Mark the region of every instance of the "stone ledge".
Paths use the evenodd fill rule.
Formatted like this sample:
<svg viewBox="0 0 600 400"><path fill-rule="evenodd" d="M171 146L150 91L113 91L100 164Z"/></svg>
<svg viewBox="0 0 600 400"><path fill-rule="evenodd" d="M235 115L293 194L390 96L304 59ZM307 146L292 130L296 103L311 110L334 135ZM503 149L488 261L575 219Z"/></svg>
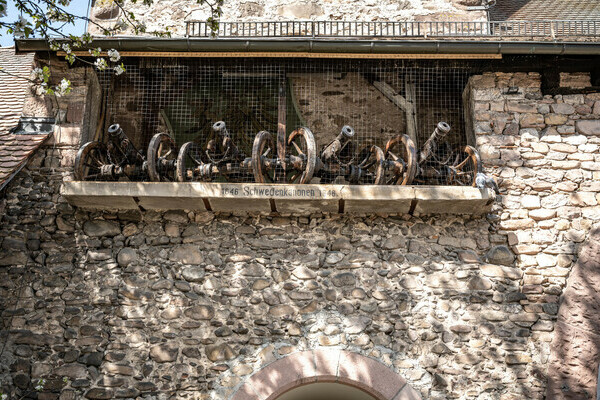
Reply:
<svg viewBox="0 0 600 400"><path fill-rule="evenodd" d="M460 214L482 214L488 212L495 197L491 191L468 187L420 186L385 186L311 185L273 185L250 183L200 183L98 182L65 182L61 189L61 193L71 205L91 209L145 209L174 210L178 209L223 212L248 212L269 213L273 212L303 214L319 212L365 214L403 214L415 212L421 214L439 213Z"/></svg>

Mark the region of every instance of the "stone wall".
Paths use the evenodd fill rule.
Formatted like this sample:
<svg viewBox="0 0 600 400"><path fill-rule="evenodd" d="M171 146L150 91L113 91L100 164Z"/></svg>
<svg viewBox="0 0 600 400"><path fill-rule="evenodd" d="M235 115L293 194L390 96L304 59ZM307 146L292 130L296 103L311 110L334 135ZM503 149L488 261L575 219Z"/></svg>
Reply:
<svg viewBox="0 0 600 400"><path fill-rule="evenodd" d="M532 370L543 361L534 346L511 344L508 352L501 345L518 339L514 323L525 326L518 332L523 337L535 320L518 304L520 269L507 265L514 259L505 247L493 247L505 242L505 237L488 234L492 226L485 218L435 217L358 218L314 215L309 217L259 216L240 217L189 212L91 213L72 209L59 195L60 172L36 167L53 159L42 152L28 170L21 174L7 193L2 235L5 252L0 267L4 350L1 361L4 388L27 388L31 379L47 378L49 397L75 398L84 393L89 398L135 397L139 394L197 398L198 392L211 399L226 399L243 379L261 366L291 352L333 345L376 358L400 373L427 398L446 398L450 396L496 396L522 392ZM473 371L466 377L462 371L467 365ZM478 263L487 257L492 264Z"/></svg>
<svg viewBox="0 0 600 400"><path fill-rule="evenodd" d="M329 347L341 348L375 358L402 375L426 399L543 399L550 349L560 298L580 243L600 217L598 201L600 95L542 96L538 74L488 74L471 78L469 90L474 132L488 171L502 178L503 193L491 214L483 217L446 216L375 216L364 218L333 215L286 216L233 215L192 212L90 212L70 207L59 193L61 181L71 172L70 149L51 146L42 149L6 189L0 234L0 389L21 396L42 379L46 380L38 399L180 398L227 399L257 369L293 352Z"/></svg>
<svg viewBox="0 0 600 400"><path fill-rule="evenodd" d="M518 265L524 273L521 290L526 299L524 305L528 311L541 316L536 325L542 332L531 337L539 341L545 355L553 335L544 332L558 332L553 344L553 369L553 386L547 398L594 398L596 391L598 355L578 337L579 343L571 343L571 339L565 332L575 332L576 328L565 329L565 326L594 325L594 312L582 313L573 300L585 294L573 292L561 303L562 329L554 330L554 322L559 298L563 293L572 264L580 250L580 246L593 226L600 226L600 93L543 97L540 88L540 76L536 74L488 74L471 79L471 104L476 138L483 159L490 171L503 179L507 193L502 198L503 211L499 214L498 233L507 235L512 249L518 256ZM575 290L588 287L580 284L591 277L583 279L581 270L575 274ZM595 302L596 291L587 289L588 301ZM518 87L518 93L511 94L510 87ZM561 363L569 368L557 367Z"/></svg>
<svg viewBox="0 0 600 400"><path fill-rule="evenodd" d="M466 11L467 6L479 5L481 0L410 0L394 1L390 0L378 1L357 2L350 0L340 0L325 2L306 0L296 0L284 3L271 0L242 1L236 0L224 0L222 21L254 21L301 20L372 21L376 20L395 21L413 20L430 21L482 21L487 18L483 11ZM169 29L176 36L182 36L186 34L185 20L206 20L210 15L210 9L190 0L156 0L152 6L144 6L140 4L126 5L126 10L134 12L139 21L145 23L148 31ZM96 0L90 14L93 21L105 27L113 27L121 18L121 11L108 1ZM100 35L101 31L93 24L89 24L90 33ZM123 33L132 33L127 28Z"/></svg>

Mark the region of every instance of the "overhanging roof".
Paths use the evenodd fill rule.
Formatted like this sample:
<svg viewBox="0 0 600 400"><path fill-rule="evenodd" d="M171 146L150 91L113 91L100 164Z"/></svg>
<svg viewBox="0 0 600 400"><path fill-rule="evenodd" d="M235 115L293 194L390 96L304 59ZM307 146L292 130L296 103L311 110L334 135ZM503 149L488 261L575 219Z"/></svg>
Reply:
<svg viewBox="0 0 600 400"><path fill-rule="evenodd" d="M600 2L597 0L498 0L495 5L490 8L490 18L493 20L573 20L600 21Z"/></svg>
<svg viewBox="0 0 600 400"><path fill-rule="evenodd" d="M265 53L346 54L447 54L451 55L468 54L556 55L600 55L600 41L592 42L526 41L449 40L401 40L335 39L277 38L244 39L226 38L213 39L207 38L158 38L136 37L95 38L90 46L129 52L162 53L166 52L181 53L203 52L210 53L224 52L249 53ZM33 51L50 51L48 43L45 39L17 39L15 43L18 51L22 52Z"/></svg>
<svg viewBox="0 0 600 400"><path fill-rule="evenodd" d="M15 48L0 48L0 68L6 73L0 73L0 190L2 190L25 165L29 158L48 136L48 132L39 132L34 129L26 134L16 134L11 130L18 126L25 102L29 92L30 83L28 79L34 64L34 54L15 54Z"/></svg>

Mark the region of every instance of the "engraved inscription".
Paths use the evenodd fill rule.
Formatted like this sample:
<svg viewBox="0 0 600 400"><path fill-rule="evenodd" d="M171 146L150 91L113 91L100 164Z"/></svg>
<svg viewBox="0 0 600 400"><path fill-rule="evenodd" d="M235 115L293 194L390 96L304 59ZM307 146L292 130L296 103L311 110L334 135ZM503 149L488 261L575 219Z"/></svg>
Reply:
<svg viewBox="0 0 600 400"><path fill-rule="evenodd" d="M341 198L341 192L334 188L297 187L285 186L271 186L244 185L240 186L223 186L221 189L221 195L225 197L235 196L236 197L260 197L298 199L332 199Z"/></svg>

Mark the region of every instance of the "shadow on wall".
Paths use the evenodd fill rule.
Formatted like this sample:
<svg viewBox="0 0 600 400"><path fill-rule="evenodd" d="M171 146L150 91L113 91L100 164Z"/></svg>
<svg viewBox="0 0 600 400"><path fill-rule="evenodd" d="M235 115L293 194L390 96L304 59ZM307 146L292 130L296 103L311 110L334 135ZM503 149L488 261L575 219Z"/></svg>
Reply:
<svg viewBox="0 0 600 400"><path fill-rule="evenodd" d="M551 350L552 351L548 373L547 400L564 399L595 399L598 375L598 365L600 361L600 225L591 230L586 242L582 245L578 260L574 266L568 280L567 287L562 297Z"/></svg>
<svg viewBox="0 0 600 400"><path fill-rule="evenodd" d="M47 378L54 386L47 393L59 393L66 385L61 378L89 380L90 387L75 392L101 391L106 397L124 393L129 384L152 389L175 363L201 362L209 371L211 366L252 362L252 356L279 342L297 349L339 345L380 360L405 377L429 398L441 398L473 392L482 399L536 399L545 381L542 362L531 348L531 327L540 319L537 313L524 312L519 302L527 298L519 287L523 274L506 248L488 252L486 264L474 250L477 236L486 233L491 225L483 218L434 217L396 219L315 216L304 224L297 218L244 218L172 212L163 214L146 212L135 218L126 213L99 216L79 211L69 247L53 246L54 256L40 259L40 250L22 252L30 261L26 268L0 269L1 285L16 284L24 274L28 277L19 284L39 288L35 295L56 300L49 309L34 309L34 296L8 304L2 316L17 315L16 320L3 319L4 326L12 331L2 358L2 365L36 365L23 372L5 373L9 380L23 381L23 389L33 386L27 379ZM159 391L174 394L208 390L208 381L216 392L229 371L219 375L200 369L188 368L174 375L175 384L163 383ZM94 365L101 374L120 376L123 388L104 387L104 378L90 379L84 364ZM62 355L55 349L81 351L81 363L53 363L47 354ZM356 376L352 380L372 382L380 378L348 361L338 363ZM154 299L173 295L173 303L160 309ZM112 362L118 349L132 346L138 350L123 352L125 359ZM279 347L274 346L268 359L280 358ZM69 298L68 313L63 311L62 298ZM144 370L142 382L133 381L133 376ZM73 210L58 213L61 221ZM21 346L36 350L27 356ZM154 344L153 337L163 337L161 344ZM52 319L50 330L43 315ZM275 374L262 382L275 382ZM467 378L463 372L466 367L472 372ZM224 325L234 315L233 325ZM246 314L262 316L244 319ZM106 350L109 337L113 347Z"/></svg>
<svg viewBox="0 0 600 400"><path fill-rule="evenodd" d="M285 354L278 342L297 350L336 345L380 360L408 379L430 399L470 396L482 399L541 399L545 378L539 341L530 336L551 333L553 315L531 310L526 298L539 301L539 294L522 293L522 270L514 267L514 257L505 246L493 246L487 240L491 224L484 218L446 216L370 218L339 216L314 216L306 218L216 216L209 213L89 213L60 205L51 225L27 223L36 207L18 209L14 190L2 221L13 236L19 230L52 230L40 248L39 241L19 242L5 233L3 246L21 246L23 251L10 253L19 259L3 260L13 267L0 268L0 301L4 334L10 329L1 358L2 380L14 393L32 389L35 379L48 378L46 397L68 389L74 394L102 395L108 398L141 389L176 395L213 391L218 397L221 383L241 364L255 362L253 354L272 352L266 359L273 360ZM363 381L380 379L351 361L338 363ZM107 387L107 376L117 376L123 387ZM90 385L82 388L69 387L62 377ZM21 188L34 183L19 177L13 185ZM240 385L251 372L238 373ZM101 374L96 378L88 373L91 366ZM228 366L228 372L213 372L223 364ZM164 375L174 376L171 381L161 380ZM8 294L21 293L18 300ZM142 373L143 381L133 380Z"/></svg>
<svg viewBox="0 0 600 400"><path fill-rule="evenodd" d="M429 239L439 234L433 227L437 223L428 218L430 224L417 223L412 225L421 237L411 237L406 254L410 265L389 269L376 267L378 259L388 260L387 266L393 265L399 255L392 249L401 247L399 243L383 240L377 245L359 241L352 247L340 246L340 241L330 236L329 255L317 274L302 279L316 279L337 294L326 293L321 302L289 300L286 292L274 293L268 288L262 292L274 311L286 310L287 319L303 327L301 335L316 347L336 345L380 359L406 377L425 394L429 392L432 399L469 392L468 386L479 385L478 398L528 399L541 398L546 379L542 345L538 344L539 336L550 337L552 314L540 318L541 311L530 311L536 307L525 308L520 303L529 297L520 288L523 272L514 266L514 256L506 246L497 246L488 252L485 263L472 251L460 248L460 244L468 246L467 239L451 241L449 237L436 237L435 242L444 243L441 247ZM327 326L318 327L314 320L341 320L343 325L337 334L326 335ZM306 242L306 235L319 235L331 225L324 220L322 225L298 232L298 241ZM247 285L244 266L239 264L236 269L234 286ZM466 225L449 223L452 235L460 236ZM341 233L354 224L366 231L357 220L345 219ZM284 258L296 259L301 255L294 253L295 245L292 241ZM386 277L374 285L379 289L364 293L363 288L368 288L377 281L376 270ZM461 370L467 366L477 375L476 379L465 378ZM262 381L273 384L278 380L277 371ZM416 256L421 252L430 256L428 262ZM277 358L277 349L270 348L270 357ZM471 227L486 220L465 222ZM293 270L291 280L303 272ZM302 291L306 280L293 290ZM266 257L277 253L265 250ZM458 253L459 262L450 259ZM297 339L287 338L297 345Z"/></svg>

